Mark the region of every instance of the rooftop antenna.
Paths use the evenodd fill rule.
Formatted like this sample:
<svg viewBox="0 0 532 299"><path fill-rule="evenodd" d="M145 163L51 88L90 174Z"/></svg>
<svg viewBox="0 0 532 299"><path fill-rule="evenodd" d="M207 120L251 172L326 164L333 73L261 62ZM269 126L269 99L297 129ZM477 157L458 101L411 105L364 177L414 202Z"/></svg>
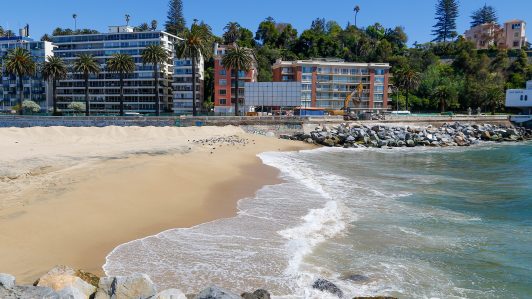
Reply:
<svg viewBox="0 0 532 299"><path fill-rule="evenodd" d="M75 26L75 31L77 31L77 14L74 13L72 16L73 20L74 18Z"/></svg>

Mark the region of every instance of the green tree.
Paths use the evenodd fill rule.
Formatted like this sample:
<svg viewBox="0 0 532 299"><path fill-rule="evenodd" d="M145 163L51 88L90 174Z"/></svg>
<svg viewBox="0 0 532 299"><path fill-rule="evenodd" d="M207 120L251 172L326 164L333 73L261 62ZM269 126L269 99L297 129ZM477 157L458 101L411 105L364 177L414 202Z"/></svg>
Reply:
<svg viewBox="0 0 532 299"><path fill-rule="evenodd" d="M197 115L196 94L196 65L199 59L202 57L206 60L212 55L213 38L214 38L210 27L204 23L198 24L194 23L190 29L184 29L183 36L184 40L177 45L176 50L177 57L183 59L187 58L191 59L192 65L192 71L193 99L192 105L193 109L193 116Z"/></svg>
<svg viewBox="0 0 532 299"><path fill-rule="evenodd" d="M432 27L434 28L433 33L435 37L433 41L442 42L452 39L457 36L456 27L456 20L459 14L458 9L458 0L438 0L436 7L436 24Z"/></svg>
<svg viewBox="0 0 532 299"><path fill-rule="evenodd" d="M480 9L474 11L471 16L472 19L471 24L471 28L482 24L493 23L497 23L498 19L496 11L492 6L488 6L486 3L482 8L478 8Z"/></svg>
<svg viewBox="0 0 532 299"><path fill-rule="evenodd" d="M404 69L398 70L394 75L395 84L405 92L406 98L406 109L409 110L409 100L410 92L415 91L419 87L420 83L420 73L409 67Z"/></svg>
<svg viewBox="0 0 532 299"><path fill-rule="evenodd" d="M57 104L57 84L58 80L64 80L67 76L67 66L61 58L57 56L48 56L42 67L42 75L45 80L52 83L53 107L53 115L58 115Z"/></svg>
<svg viewBox="0 0 532 299"><path fill-rule="evenodd" d="M224 56L222 59L222 65L225 69L230 70L234 70L235 74L235 112L235 116L239 116L239 112L238 108L240 96L239 83L239 72L242 71L248 72L252 68L255 62L255 55L253 50L245 47L241 47L235 44Z"/></svg>
<svg viewBox="0 0 532 299"><path fill-rule="evenodd" d="M8 52L4 64L5 72L9 75L13 75L18 79L19 83L19 98L18 103L19 107L22 107L24 96L24 90L23 83L24 77L29 77L34 75L36 71L36 64L33 59L29 52L25 49L18 47L13 49ZM24 110L20 108L19 112L22 116Z"/></svg>
<svg viewBox="0 0 532 299"><path fill-rule="evenodd" d="M130 55L124 54L114 54L107 62L107 68L110 72L119 74L120 86L120 116L124 116L124 80L127 75L132 73L135 71L136 67L134 60ZM156 111L158 110L157 106L158 102L158 97L156 100ZM154 72L157 73L156 69Z"/></svg>
<svg viewBox="0 0 532 299"><path fill-rule="evenodd" d="M255 37L256 40L261 42L262 45L275 45L279 37L279 32L277 29L276 24L273 18L272 17L268 17L267 19L260 23L257 31Z"/></svg>
<svg viewBox="0 0 532 299"><path fill-rule="evenodd" d="M84 79L85 85L85 100L86 110L85 112L86 116L90 116L90 110L89 87L89 78L91 74L100 74L100 65L98 61L91 55L87 54L80 54L75 60L73 66L73 70L76 72L81 73Z"/></svg>
<svg viewBox="0 0 532 299"><path fill-rule="evenodd" d="M241 27L239 23L235 22L230 22L224 27L224 31L225 30L223 35L224 41L227 44L231 44L236 42L240 39L241 33Z"/></svg>
<svg viewBox="0 0 532 299"><path fill-rule="evenodd" d="M173 34L180 35L186 28L186 24L185 19L183 13L183 5L182 0L170 0L168 9L167 20L165 26L166 32Z"/></svg>
<svg viewBox="0 0 532 299"><path fill-rule="evenodd" d="M156 115L160 117L160 90L159 77L160 73L159 66L167 63L169 59L169 55L167 51L160 45L150 45L145 48L142 52L142 57L143 65L149 64L153 64L154 82L154 87L156 98Z"/></svg>

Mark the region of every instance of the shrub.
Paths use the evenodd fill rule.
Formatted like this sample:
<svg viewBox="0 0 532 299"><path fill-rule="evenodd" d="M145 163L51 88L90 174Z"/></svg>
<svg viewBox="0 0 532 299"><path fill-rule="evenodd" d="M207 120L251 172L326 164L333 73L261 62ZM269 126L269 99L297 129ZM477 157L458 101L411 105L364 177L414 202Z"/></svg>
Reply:
<svg viewBox="0 0 532 299"><path fill-rule="evenodd" d="M85 111L86 107L86 106L84 103L80 102L73 102L68 105L68 109L72 110L75 113L81 113Z"/></svg>
<svg viewBox="0 0 532 299"><path fill-rule="evenodd" d="M41 108L36 102L29 100L24 100L22 104L22 108L24 111L25 112L36 113L40 112Z"/></svg>

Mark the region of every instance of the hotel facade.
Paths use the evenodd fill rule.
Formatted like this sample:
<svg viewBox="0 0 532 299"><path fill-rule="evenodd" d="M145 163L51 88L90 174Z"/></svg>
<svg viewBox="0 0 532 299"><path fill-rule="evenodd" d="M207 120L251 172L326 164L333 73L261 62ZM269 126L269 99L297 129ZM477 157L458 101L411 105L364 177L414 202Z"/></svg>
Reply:
<svg viewBox="0 0 532 299"><path fill-rule="evenodd" d="M46 41L36 41L21 34L21 36L9 37L4 37L0 38L0 59L2 62L0 65L5 65L3 61L10 50L17 48L23 48L28 51L37 65L42 65L47 57L53 55L53 44ZM49 83L44 80L38 68L34 76L23 78L23 99L33 101L40 105L42 110L44 110L51 106L51 87ZM0 110L4 111L8 111L18 104L20 94L19 87L19 83L16 77L8 75L3 66L0 73Z"/></svg>
<svg viewBox="0 0 532 299"><path fill-rule="evenodd" d="M349 103L350 107L355 109L376 111L388 109L390 73L390 66L386 63L356 63L346 62L340 59L313 59L309 60L287 61L277 60L273 67L273 82L301 82L302 86L301 97L301 106L338 110L343 108L346 97L362 83L363 89L361 103L358 107L354 107L353 103Z"/></svg>

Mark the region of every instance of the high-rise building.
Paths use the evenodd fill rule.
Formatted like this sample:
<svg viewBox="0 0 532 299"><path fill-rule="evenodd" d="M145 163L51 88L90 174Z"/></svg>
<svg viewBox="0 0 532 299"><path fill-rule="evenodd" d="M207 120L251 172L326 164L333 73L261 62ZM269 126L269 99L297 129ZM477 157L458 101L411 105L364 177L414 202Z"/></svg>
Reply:
<svg viewBox="0 0 532 299"><path fill-rule="evenodd" d="M119 76L106 70L106 64L113 54L127 54L132 56L136 65L135 72L126 76L124 87L125 103L125 110L146 113L151 113L155 112L156 97L154 83L154 67L150 64L143 64L141 56L144 49L150 45L160 45L167 50L170 58L167 62L159 66L160 87L159 85L161 112L171 112L173 107L173 90L172 86L174 71L174 47L179 37L160 31L134 32L133 27L125 26L111 26L108 33L61 36L53 36L52 41L57 47L54 51L55 55L63 58L68 65L72 65L76 58L81 54L90 54L97 59L101 67L101 72L97 75L90 75L89 90L91 111L97 113L115 113L119 112L120 91ZM67 109L69 102L85 102L84 88L85 84L82 74L75 72L70 67L67 79L60 81L57 91L58 97L58 104L61 109Z"/></svg>
<svg viewBox="0 0 532 299"><path fill-rule="evenodd" d="M192 59L174 59L174 71L172 87L173 85L173 112L177 114L192 114L193 110L192 101L193 96L192 71ZM204 60L202 56L196 63L196 108L198 113L202 110L202 106L204 99Z"/></svg>
<svg viewBox="0 0 532 299"><path fill-rule="evenodd" d="M214 109L215 113L224 114L234 114L234 105L237 98L236 85L236 74L235 70L229 69L225 69L222 65L222 59L226 52L230 49L231 45L217 45L216 43L214 51ZM252 69L246 72L244 71L239 71L239 86L238 91L239 109L241 113L244 108L244 100L245 82L257 82L258 70L255 62Z"/></svg>
<svg viewBox="0 0 532 299"><path fill-rule="evenodd" d="M302 82L301 107L313 107L329 109L342 109L347 96L361 84L363 88L361 102L357 108L350 102L350 108L366 110L388 110L389 76L390 67L388 63L362 63L346 62L340 59L313 59L309 60L287 61L278 60L273 66L273 81L280 82Z"/></svg>
<svg viewBox="0 0 532 299"><path fill-rule="evenodd" d="M28 50L34 61L39 65L43 64L47 56L53 55L53 47L52 43L44 41L35 41L27 36L27 26L23 36L5 37L0 37L0 59L3 62L8 52L15 48L23 48ZM51 103L48 99L51 99L51 89L48 82L44 81L38 69L34 76L23 78L23 96L24 100L31 100L40 105L42 110L46 110ZM20 94L18 83L15 76L9 76L5 71L5 64L1 62L2 68L0 79L0 109L3 111L11 110L13 106L17 105Z"/></svg>

